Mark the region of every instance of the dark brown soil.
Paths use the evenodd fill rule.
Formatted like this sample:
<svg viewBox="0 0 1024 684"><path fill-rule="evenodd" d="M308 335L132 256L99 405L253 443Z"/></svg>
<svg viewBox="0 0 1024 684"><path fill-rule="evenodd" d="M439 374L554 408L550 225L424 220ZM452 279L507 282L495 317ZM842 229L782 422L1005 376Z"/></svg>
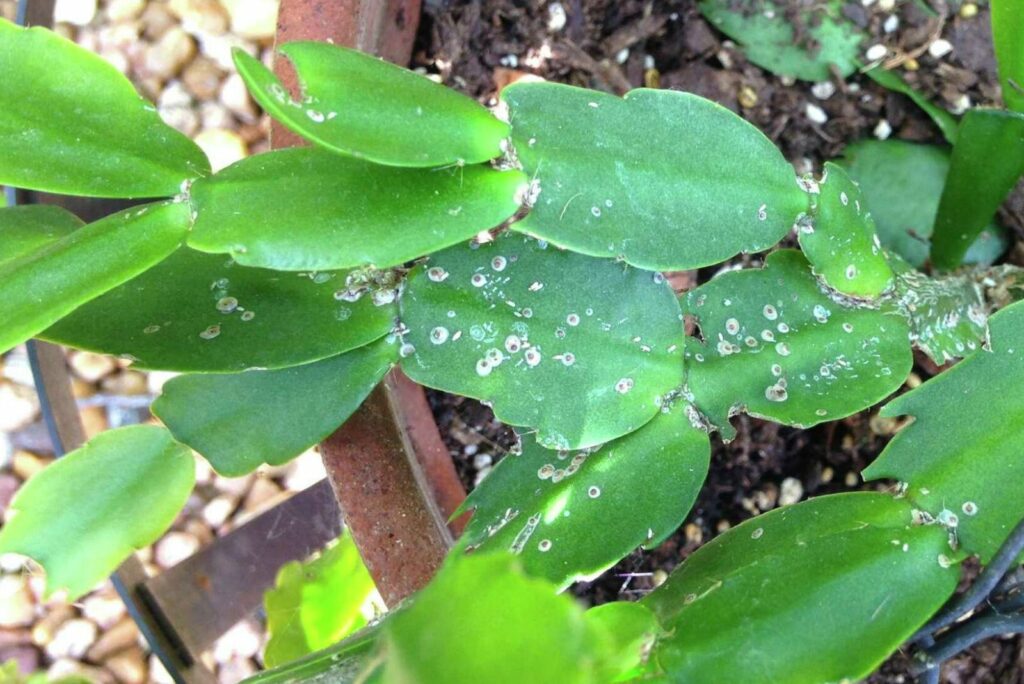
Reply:
<svg viewBox="0 0 1024 684"><path fill-rule="evenodd" d="M562 3L568 19L560 32L548 29L548 2L503 0L428 0L415 54L416 65L442 76L444 83L489 102L500 87L526 72L552 80L619 93L643 85L696 92L737 112L763 130L801 172L819 169L824 161L839 156L847 143L869 137L882 118L891 124L893 138L940 143L943 137L933 123L906 97L886 91L864 76L833 80L837 92L823 101L811 94L811 84L783 80L747 62L740 50L714 30L698 13L694 0L672 2L631 0L567 0ZM715 436L709 477L686 522L675 535L650 553L635 552L594 582L575 586L574 594L593 604L642 595L698 547L729 527L777 505L782 482L789 477L800 482L804 497L840 491L885 488L879 484L864 484L857 474L877 456L896 427L893 421L878 418L876 410L808 430L798 430L742 416L736 419L737 439L725 445ZM999 104L987 8L971 19L960 18L953 2L933 1L940 14L933 18L914 1L898 2L899 29L886 34L882 26L889 13L857 1L846 4L845 14L873 34L865 46L879 42L915 57L919 68L899 72L935 102L953 108L967 97L972 104ZM487 408L472 400L431 391L435 414L465 485L471 489L479 475L505 454L515 437ZM990 640L946 665L943 682L1024 682L1024 640ZM870 681L879 683L908 681L906 656L897 653ZM1024 237L1024 193L1017 193L1004 210L1003 221ZM925 48L939 33L954 45L953 54L936 61ZM914 381L925 380L939 370L919 356ZM811 121L805 112L808 102L823 108L829 118L823 125ZM701 283L712 273L701 271L696 278Z"/></svg>

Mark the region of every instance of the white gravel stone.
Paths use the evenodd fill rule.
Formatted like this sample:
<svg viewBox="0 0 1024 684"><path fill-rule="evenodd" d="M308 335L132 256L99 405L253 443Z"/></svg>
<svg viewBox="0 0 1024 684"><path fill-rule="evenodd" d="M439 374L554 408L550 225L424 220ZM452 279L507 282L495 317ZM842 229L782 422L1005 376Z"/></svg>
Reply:
<svg viewBox="0 0 1024 684"><path fill-rule="evenodd" d="M804 491L803 485L798 479L791 477L787 477L782 482L780 486L780 492L778 502L779 506L790 505L796 503L802 499Z"/></svg>
<svg viewBox="0 0 1024 684"><path fill-rule="evenodd" d="M874 44L867 49L865 53L865 58L870 62L878 61L885 58L888 53L888 48L881 44Z"/></svg>
<svg viewBox="0 0 1024 684"><path fill-rule="evenodd" d="M86 26L92 21L96 14L97 10L97 0L56 0L54 7L54 23L67 23L79 26Z"/></svg>
<svg viewBox="0 0 1024 684"><path fill-rule="evenodd" d="M947 40L940 38L931 43L928 48L928 51L931 56L937 59L941 58L952 52L953 48L952 44Z"/></svg>
<svg viewBox="0 0 1024 684"><path fill-rule="evenodd" d="M820 125L826 123L828 119L827 113L820 107L812 103L807 103L805 110L807 118L812 122Z"/></svg>
<svg viewBox="0 0 1024 684"><path fill-rule="evenodd" d="M817 98L821 100L826 100L832 96L835 93L836 89L835 85L830 81L822 81L812 85L811 90L812 94Z"/></svg>
<svg viewBox="0 0 1024 684"><path fill-rule="evenodd" d="M876 138L880 140L885 140L889 138L892 132L892 128L889 122L885 119L881 119L874 128L873 133Z"/></svg>
<svg viewBox="0 0 1024 684"><path fill-rule="evenodd" d="M85 618L74 618L63 623L54 635L53 639L46 647L46 653L51 659L68 658L80 659L93 644L96 640L98 635L98 629L95 624Z"/></svg>
<svg viewBox="0 0 1024 684"><path fill-rule="evenodd" d="M34 600L25 575L0 575L0 628L27 626L32 623L35 616L35 607Z"/></svg>
<svg viewBox="0 0 1024 684"><path fill-rule="evenodd" d="M170 568L195 553L200 547L200 542L196 536L186 532L174 531L168 533L157 543L155 551L155 559L157 564L164 569Z"/></svg>

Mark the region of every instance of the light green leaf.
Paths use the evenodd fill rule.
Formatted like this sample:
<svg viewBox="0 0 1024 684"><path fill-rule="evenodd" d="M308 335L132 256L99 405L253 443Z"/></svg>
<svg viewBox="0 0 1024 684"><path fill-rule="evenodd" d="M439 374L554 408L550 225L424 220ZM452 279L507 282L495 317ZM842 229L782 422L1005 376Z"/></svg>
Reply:
<svg viewBox="0 0 1024 684"><path fill-rule="evenodd" d="M958 134L958 121L951 113L929 101L926 97L905 82L898 72L878 66L863 72L868 76L887 89L900 93L908 97L930 117L940 130L948 143L954 144Z"/></svg>
<svg viewBox="0 0 1024 684"><path fill-rule="evenodd" d="M401 303L401 320L406 327L403 369L416 382L492 403L496 415L508 424L537 428L540 443L551 448L587 448L640 428L660 410L662 396L682 383L682 328L678 304L663 276L547 247L546 243L508 232L489 243L455 247L437 254L410 275Z"/></svg>
<svg viewBox="0 0 1024 684"><path fill-rule="evenodd" d="M524 568L532 575L541 576L563 587L578 579L596 575L638 547L653 548L680 526L702 486L708 468L710 449L707 434L691 426L681 406L669 413L661 414L636 431L593 450L573 452L547 450L535 444L525 442L521 454L506 456L468 497L462 509L476 509L459 543L483 550L502 549L520 555Z"/></svg>
<svg viewBox="0 0 1024 684"><path fill-rule="evenodd" d="M425 77L361 52L325 43L300 41L285 44L278 49L294 66L303 87L301 101L295 101L278 80L263 64L240 50L234 52L235 62L252 95L264 109L295 132L328 149L383 164L398 166L425 167L483 162L500 155L509 128L476 102Z"/></svg>
<svg viewBox="0 0 1024 684"><path fill-rule="evenodd" d="M331 433L354 412L397 358L397 347L385 339L311 364L281 369L228 374L188 375L173 379L164 386L163 393L153 404L153 411L168 427L175 437L207 458L218 473L227 476L240 476L253 471L263 463L282 465Z"/></svg>
<svg viewBox="0 0 1024 684"><path fill-rule="evenodd" d="M832 78L832 69L845 78L858 68L859 46L864 36L857 26L842 16L843 0L831 0L814 4L812 9L799 12L800 32L795 31L787 3L766 0L702 0L698 4L701 13L718 29L741 44L748 60L778 75L809 81L824 81Z"/></svg>
<svg viewBox="0 0 1024 684"><path fill-rule="evenodd" d="M896 140L877 141L865 140L847 147L841 162L853 180L860 184L862 204L870 211L883 247L896 253L914 267L921 268L927 262L935 218L949 166L949 153L945 148ZM1008 241L995 223L989 223L964 257L964 263L991 263L1005 250Z"/></svg>
<svg viewBox="0 0 1024 684"><path fill-rule="evenodd" d="M988 109L975 108L968 111L962 119L956 145L953 149L950 166L937 213L931 255L933 263L939 268L952 269L959 265L964 254L993 216L1024 171L1024 114Z"/></svg>
<svg viewBox="0 0 1024 684"><path fill-rule="evenodd" d="M1024 31L1024 7L1019 0L990 0L993 39L1004 101L1009 109L1024 113Z"/></svg>
<svg viewBox="0 0 1024 684"><path fill-rule="evenodd" d="M893 282L893 272L881 251L874 223L866 207L862 206L861 192L841 167L831 163L826 163L812 215L801 220L798 235L800 246L815 272L831 288L843 294L864 299L874 299L890 288Z"/></svg>
<svg viewBox="0 0 1024 684"><path fill-rule="evenodd" d="M138 95L129 81L104 59L42 28L22 29L0 18L0 71L5 77L0 96L0 184L67 194L101 197L160 197L179 193L184 181L209 173L209 163L198 146L162 121L155 108Z"/></svg>
<svg viewBox="0 0 1024 684"><path fill-rule="evenodd" d="M0 266L28 254L69 235L76 229L82 226L83 222L71 213L54 205L26 205L7 208L0 211Z"/></svg>
<svg viewBox="0 0 1024 684"><path fill-rule="evenodd" d="M606 644L601 650L607 669L600 681L630 681L643 673L643 666L655 641L663 632L653 612L642 604L623 601L616 601L591 608L584 613L584 619L594 631L607 636Z"/></svg>
<svg viewBox="0 0 1024 684"><path fill-rule="evenodd" d="M154 426L131 426L102 433L81 448L50 465L26 483L13 499L6 523L0 531L0 553L17 553L29 556L43 566L47 573L47 593L66 588L69 601L78 598L114 571L119 564L135 550L151 544L170 526L191 492L194 481L194 463L190 450L173 440L167 430Z"/></svg>
<svg viewBox="0 0 1024 684"><path fill-rule="evenodd" d="M264 604L270 637L264 652L264 662L269 667L275 667L336 643L367 624L361 609L374 589L374 583L361 559L350 534L346 531L336 543L311 560L305 562L293 561L282 566L277 575L274 587L264 594Z"/></svg>
<svg viewBox="0 0 1024 684"><path fill-rule="evenodd" d="M758 251L774 245L790 230L797 215L808 209L808 197L797 184L793 170L775 146L751 124L717 104L688 93L641 89L631 91L624 98L553 83L522 83L505 88L501 97L509 108L516 154L525 171L539 183L539 194L529 215L512 227L588 255L621 258L634 265L655 270L686 269L718 263L738 253Z"/></svg>
<svg viewBox="0 0 1024 684"><path fill-rule="evenodd" d="M882 416L911 415L915 420L895 436L877 460L863 472L866 479L893 478L909 483L906 496L919 508L929 513L934 520L954 528L964 549L988 561L1024 514L1024 501L1016 485L1024 475L1024 461L1019 450L1024 436L1024 394L1019 390L1024 371L1024 302L1018 302L990 318L991 351L981 349L959 364L883 407Z"/></svg>
<svg viewBox="0 0 1024 684"><path fill-rule="evenodd" d="M703 341L691 338L687 344L687 386L698 409L729 440L735 434L728 417L740 411L789 425L806 427L848 416L876 403L900 387L913 365L908 328L901 315L835 301L823 292L803 256L792 249L769 254L764 268L726 272L687 294L685 310L697 318Z"/></svg>
<svg viewBox="0 0 1024 684"><path fill-rule="evenodd" d="M669 635L656 645L652 658L666 672L665 681L698 684L706 682L784 682L795 684L862 680L935 612L955 590L959 572L949 564L946 534L934 528L913 525L910 503L880 493L852 493L822 497L776 510L734 527L693 554L662 585L643 600L656 614Z"/></svg>
<svg viewBox="0 0 1024 684"><path fill-rule="evenodd" d="M315 148L293 148L246 158L210 178L195 183L191 194L198 214L188 245L200 251L229 253L239 264L284 270L325 270L370 265L387 268L466 240L481 231L494 227L513 215L519 207L517 192L527 179L518 171L499 172L486 166L427 170L386 167Z"/></svg>
<svg viewBox="0 0 1024 684"><path fill-rule="evenodd" d="M209 255L182 247L159 265L82 308L46 331L42 337L67 345L111 354L131 356L139 367L194 372L232 372L293 366L332 356L366 344L387 334L394 325L395 274L339 271L295 273L243 267L224 255ZM372 296L347 285L368 279L381 282Z"/></svg>
<svg viewBox="0 0 1024 684"><path fill-rule="evenodd" d="M185 204L165 202L120 212L73 232L34 251L0 265L0 350L5 350L39 333L80 306L143 272L166 257L183 241L189 224L189 211ZM108 321L93 321L97 325L106 325Z"/></svg>

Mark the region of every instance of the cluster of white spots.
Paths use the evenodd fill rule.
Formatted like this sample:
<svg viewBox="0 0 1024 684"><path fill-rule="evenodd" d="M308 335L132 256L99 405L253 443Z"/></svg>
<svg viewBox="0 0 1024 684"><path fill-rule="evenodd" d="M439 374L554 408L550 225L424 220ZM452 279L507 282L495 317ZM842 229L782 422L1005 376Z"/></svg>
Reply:
<svg viewBox="0 0 1024 684"><path fill-rule="evenodd" d="M481 273L476 273L472 275L470 280L471 284L475 287L480 288L487 284L487 279L485 275Z"/></svg>
<svg viewBox="0 0 1024 684"><path fill-rule="evenodd" d="M828 320L832 312L822 305L819 304L814 306L812 314L813 313L814 319L823 324L828 322Z"/></svg>
<svg viewBox="0 0 1024 684"><path fill-rule="evenodd" d="M778 311L774 306L770 304L766 304L763 308L763 314L766 319L772 321L777 319L778 315Z"/></svg>
<svg viewBox="0 0 1024 684"><path fill-rule="evenodd" d="M221 331L220 325L216 324L208 327L204 330L199 333L199 337L205 340L211 340L215 338L220 335Z"/></svg>
<svg viewBox="0 0 1024 684"><path fill-rule="evenodd" d="M569 313L566 318L566 323L570 326L574 326L572 327L578 326L580 322L580 318L578 314L574 313Z"/></svg>
<svg viewBox="0 0 1024 684"><path fill-rule="evenodd" d="M758 209L757 216L760 221L765 221L767 218L767 208L766 204L762 204Z"/></svg>
<svg viewBox="0 0 1024 684"><path fill-rule="evenodd" d="M751 534L751 539L756 540L762 537L764 533L764 529L759 527L754 530Z"/></svg>
<svg viewBox="0 0 1024 684"><path fill-rule="evenodd" d="M435 266L427 269L427 275L430 281L437 283L443 282L449 277L449 273L443 268L439 266Z"/></svg>
<svg viewBox="0 0 1024 684"><path fill-rule="evenodd" d="M510 549L513 553L517 554L521 553L526 544L536 529L539 523L541 518L539 514L535 514L529 517L524 526L516 536L511 545Z"/></svg>
<svg viewBox="0 0 1024 684"><path fill-rule="evenodd" d="M430 339L433 344L438 345L442 344L449 339L449 330L442 326L437 326L432 329L430 333Z"/></svg>
<svg viewBox="0 0 1024 684"><path fill-rule="evenodd" d="M503 271L506 267L509 261L503 256L499 255L492 258L491 263L491 267L494 271L499 272Z"/></svg>
<svg viewBox="0 0 1024 684"><path fill-rule="evenodd" d="M372 301L375 306L384 306L392 303L398 298L398 290L390 288L380 288L372 292Z"/></svg>
<svg viewBox="0 0 1024 684"><path fill-rule="evenodd" d="M615 385L615 391L621 394L625 394L629 392L634 386L634 380L631 378L621 378Z"/></svg>
<svg viewBox="0 0 1024 684"><path fill-rule="evenodd" d="M334 292L333 296L336 300L348 302L350 303L358 301L362 296L364 292L362 289L342 289Z"/></svg>
<svg viewBox="0 0 1024 684"><path fill-rule="evenodd" d="M719 335L719 340L716 346L716 348L720 356L728 356L735 353L739 353L742 349L737 345L733 344Z"/></svg>
<svg viewBox="0 0 1024 684"><path fill-rule="evenodd" d="M978 507L975 503L971 501L966 501L962 506L962 510L965 515L972 516L976 515L978 511Z"/></svg>
<svg viewBox="0 0 1024 684"><path fill-rule="evenodd" d="M601 489L597 486L592 485L588 489L588 496L595 499L599 497L601 493Z"/></svg>
<svg viewBox="0 0 1024 684"><path fill-rule="evenodd" d="M780 378L775 384L767 386L764 393L767 400L774 402L783 402L788 399L787 384L786 380L784 378Z"/></svg>

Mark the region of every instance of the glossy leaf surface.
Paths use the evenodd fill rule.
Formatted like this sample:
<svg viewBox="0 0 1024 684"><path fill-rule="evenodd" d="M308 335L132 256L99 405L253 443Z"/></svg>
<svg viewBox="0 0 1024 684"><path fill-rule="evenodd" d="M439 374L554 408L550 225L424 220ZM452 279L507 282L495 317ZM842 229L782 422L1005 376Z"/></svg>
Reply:
<svg viewBox="0 0 1024 684"><path fill-rule="evenodd" d="M680 406L670 413L660 414L642 428L594 450L572 452L547 450L527 440L520 455L508 454L468 497L462 509L476 509L460 542L484 551L502 549L519 555L526 571L564 586L580 578L594 576L640 546L654 547L681 525L707 474L710 452L708 434L692 427Z"/></svg>
<svg viewBox="0 0 1024 684"><path fill-rule="evenodd" d="M990 0L993 39L1002 90L1003 99L1009 109L1024 113L1024 37L1024 6L1017 0Z"/></svg>
<svg viewBox="0 0 1024 684"><path fill-rule="evenodd" d="M67 194L101 197L160 197L179 193L183 181L210 173L208 161L198 146L162 121L155 108L138 95L129 81L103 58L42 28L22 29L0 18L0 71L4 76L0 99L0 184Z"/></svg>
<svg viewBox="0 0 1024 684"><path fill-rule="evenodd" d="M552 248L522 235L507 233L476 248L464 244L434 255L410 275L401 303L402 321L407 327L402 368L413 379L422 384L491 402L496 415L508 424L537 428L539 442L552 448L583 448L599 444L639 428L659 411L662 396L682 383L682 330L678 305L663 276Z"/></svg>
<svg viewBox="0 0 1024 684"><path fill-rule="evenodd" d="M163 259L182 243L189 224L189 211L185 204L166 202L118 213L75 231L34 251L0 265L0 350L5 350L39 333L80 306L132 278Z"/></svg>
<svg viewBox="0 0 1024 684"><path fill-rule="evenodd" d="M282 566L277 575L274 587L264 594L264 605L270 637L264 650L264 662L267 667L275 667L336 643L367 624L361 609L374 589L374 583L362 561L352 538L346 531L337 542L307 562L292 561Z"/></svg>
<svg viewBox="0 0 1024 684"><path fill-rule="evenodd" d="M854 493L822 497L776 510L736 526L695 552L662 585L642 601L656 613L668 635L656 645L652 658L666 673L665 681L692 684L707 682L787 682L795 684L861 680L865 677L936 611L956 587L959 572L939 556L951 553L943 530L912 525L911 504L880 493Z"/></svg>
<svg viewBox="0 0 1024 684"><path fill-rule="evenodd" d="M970 245L989 222L1024 171L1024 114L977 108L968 111L962 120L958 137L952 153L950 166L937 214L931 255L933 263L940 268L951 269L957 266Z"/></svg>
<svg viewBox="0 0 1024 684"><path fill-rule="evenodd" d="M133 426L105 432L35 475L15 496L5 525L0 531L0 553L18 553L29 556L46 568L48 593L65 588L70 601L85 593L109 575L131 553L153 542L169 527L190 494L194 481L194 462L190 450L173 440L165 429L153 426Z"/></svg>
<svg viewBox="0 0 1024 684"><path fill-rule="evenodd" d="M807 210L808 198L796 183L794 171L774 145L752 125L721 106L694 95L674 91L638 89L621 98L599 92L550 83L521 83L505 88L501 97L509 108L515 151L527 174L539 183L540 193L530 213L513 228L592 256L619 257L632 264L654 270L688 269L720 262L742 251L753 252L772 246L788 232L799 213Z"/></svg>
<svg viewBox="0 0 1024 684"><path fill-rule="evenodd" d="M293 148L247 158L192 187L197 217L188 245L203 251L229 253L239 264L283 270L325 270L370 265L387 268L457 243L503 222L518 210L517 193L526 178L518 171L499 172L486 166L427 170L394 168L350 158L317 148Z"/></svg>
<svg viewBox="0 0 1024 684"><path fill-rule="evenodd" d="M878 66L864 73L884 87L907 96L929 116L941 131L947 142L954 144L958 134L958 121L951 113L927 99L924 95L905 82L898 72Z"/></svg>
<svg viewBox="0 0 1024 684"><path fill-rule="evenodd" d="M877 141L867 140L847 146L842 163L852 179L860 185L862 203L870 212L883 247L896 253L914 267L921 268L927 262L935 218L949 166L949 153L945 148L896 140ZM1007 240L994 223L989 223L972 245L963 259L964 263L991 263L1007 248Z"/></svg>
<svg viewBox="0 0 1024 684"><path fill-rule="evenodd" d="M728 439L735 435L728 418L739 411L789 425L808 426L840 418L869 407L900 387L913 365L907 324L899 314L838 303L822 292L804 257L796 251L784 250L770 254L764 268L726 272L686 295L685 311L697 317L703 341L691 337L687 344L687 386L699 411Z"/></svg>
<svg viewBox="0 0 1024 684"><path fill-rule="evenodd" d="M814 271L831 288L843 294L865 299L876 298L892 286L893 273L880 249L874 223L862 201L861 192L841 167L827 162L811 218L803 220L798 231L799 243Z"/></svg>
<svg viewBox="0 0 1024 684"><path fill-rule="evenodd" d="M808 81L823 81L831 79L833 66L843 78L851 74L858 68L859 46L864 34L841 14L843 2L835 0L815 4L812 10L799 13L801 28L799 37L795 30L786 3L767 0L701 0L698 5L701 12L715 27L741 44L748 60L776 74Z"/></svg>
<svg viewBox="0 0 1024 684"><path fill-rule="evenodd" d="M501 143L508 136L508 127L476 102L425 77L361 52L325 43L301 41L284 44L278 51L292 62L303 86L301 101L295 101L278 80L262 63L240 50L234 52L235 62L252 95L264 109L295 132L328 149L387 165L424 167L483 162L501 155Z"/></svg>
<svg viewBox="0 0 1024 684"><path fill-rule="evenodd" d="M0 212L0 266L39 249L68 235L83 225L82 221L68 211L53 205L25 205L5 208Z"/></svg>
<svg viewBox="0 0 1024 684"><path fill-rule="evenodd" d="M397 358L397 347L383 339L367 346L308 364L275 370L257 370L240 373L186 375L171 380L164 386L163 393L153 404L153 410L177 438L207 458L218 473L231 477L247 474L263 464L282 465L330 434L354 412Z"/></svg>
<svg viewBox="0 0 1024 684"><path fill-rule="evenodd" d="M370 293L348 302L347 272L294 273L242 267L224 255L210 255L182 247L162 263L80 309L45 332L44 338L71 346L135 358L139 367L194 372L228 372L293 366L336 355L378 339L392 329L396 313L393 290L381 289L376 302Z"/></svg>
<svg viewBox="0 0 1024 684"><path fill-rule="evenodd" d="M1019 449L1024 437L1024 396L1019 389L1024 372L1024 303L1018 302L990 318L991 351L979 350L958 365L884 406L882 416L913 415L913 422L896 435L877 460L863 472L866 479L893 478L909 483L906 496L919 508L948 523L954 515L959 542L967 552L979 554L983 562L989 560L1024 514L1024 501L1017 486L1024 474L1024 464Z"/></svg>

